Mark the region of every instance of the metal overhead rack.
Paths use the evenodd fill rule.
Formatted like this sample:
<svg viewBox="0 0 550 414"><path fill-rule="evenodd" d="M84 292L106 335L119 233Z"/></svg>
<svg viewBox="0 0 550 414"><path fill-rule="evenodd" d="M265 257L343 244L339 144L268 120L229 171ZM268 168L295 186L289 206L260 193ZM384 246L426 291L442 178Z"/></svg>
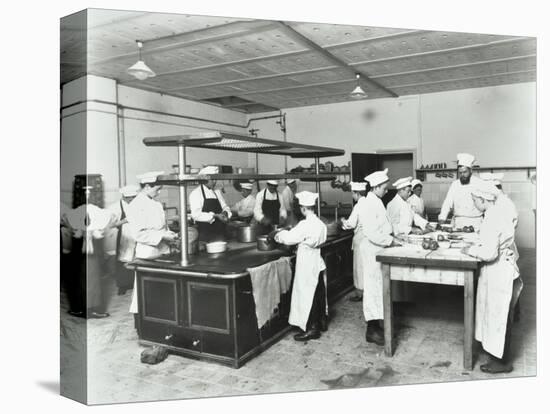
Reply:
<svg viewBox="0 0 550 414"><path fill-rule="evenodd" d="M184 214L187 204L187 194L186 189L188 184L196 184L213 179L219 180L242 179L249 179L263 180L283 178L298 178L316 182L316 191L320 194L320 182L332 180L335 176L325 174L321 175L319 168L319 158L344 155L345 151L340 149L272 140L218 131L210 131L193 134L157 137L147 137L142 140L146 146L169 147L178 147L178 174L172 174L159 177L158 182L167 185L174 185L179 187L179 206L182 213L180 222L181 249L180 266L189 266L189 261L187 239L187 221ZM187 147L246 152L250 153L289 156L293 158L315 158L315 173L253 174L226 174L194 175L185 173ZM317 200L317 212L320 217L321 196Z"/></svg>

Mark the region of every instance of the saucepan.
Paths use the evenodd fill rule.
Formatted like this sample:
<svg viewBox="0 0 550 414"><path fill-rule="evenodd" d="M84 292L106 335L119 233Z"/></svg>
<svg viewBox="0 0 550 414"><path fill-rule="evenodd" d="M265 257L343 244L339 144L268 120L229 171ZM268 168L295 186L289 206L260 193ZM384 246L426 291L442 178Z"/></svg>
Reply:
<svg viewBox="0 0 550 414"><path fill-rule="evenodd" d="M237 241L244 243L248 243L253 242L257 240L258 232L258 226L254 224L250 224L248 225L244 224L237 227L236 230Z"/></svg>
<svg viewBox="0 0 550 414"><path fill-rule="evenodd" d="M261 235L256 237L257 245L257 249L261 251L269 251L273 250L277 248L277 244L273 238L268 235Z"/></svg>

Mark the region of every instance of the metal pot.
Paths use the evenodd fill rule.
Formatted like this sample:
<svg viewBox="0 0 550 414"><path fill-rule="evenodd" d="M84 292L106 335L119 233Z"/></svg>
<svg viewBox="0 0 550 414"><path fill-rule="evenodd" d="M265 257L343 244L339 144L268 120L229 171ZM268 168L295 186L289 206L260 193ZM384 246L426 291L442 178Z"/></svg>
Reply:
<svg viewBox="0 0 550 414"><path fill-rule="evenodd" d="M238 242L247 243L253 242L257 240L258 232L258 226L254 225L241 225L236 228L236 234Z"/></svg>
<svg viewBox="0 0 550 414"><path fill-rule="evenodd" d="M227 242L223 241L214 241L216 242L211 242L206 244L206 249L207 253L218 253L225 252L227 249Z"/></svg>
<svg viewBox="0 0 550 414"><path fill-rule="evenodd" d="M269 251L273 250L277 247L277 243L270 237L267 235L261 235L256 238L257 242L257 249L261 251Z"/></svg>

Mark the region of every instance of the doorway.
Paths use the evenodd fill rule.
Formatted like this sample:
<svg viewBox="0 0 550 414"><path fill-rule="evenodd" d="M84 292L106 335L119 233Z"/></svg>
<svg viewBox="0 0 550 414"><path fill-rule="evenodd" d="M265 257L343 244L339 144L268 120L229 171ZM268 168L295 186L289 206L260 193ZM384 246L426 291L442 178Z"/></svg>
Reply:
<svg viewBox="0 0 550 414"><path fill-rule="evenodd" d="M415 161L415 154L414 150L404 151L382 151L374 154L364 153L352 153L352 181L363 181L365 176L375 171L388 168L388 173L390 185L386 195L382 199L385 207L388 202L392 200L396 193L396 191L391 185L395 181L400 178L410 176L415 177L414 169Z"/></svg>

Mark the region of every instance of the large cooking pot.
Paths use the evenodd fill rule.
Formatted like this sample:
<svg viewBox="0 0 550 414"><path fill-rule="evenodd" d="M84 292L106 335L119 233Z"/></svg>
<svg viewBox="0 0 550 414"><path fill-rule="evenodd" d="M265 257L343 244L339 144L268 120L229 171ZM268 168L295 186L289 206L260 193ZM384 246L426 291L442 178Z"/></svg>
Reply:
<svg viewBox="0 0 550 414"><path fill-rule="evenodd" d="M273 238L268 235L261 235L256 237L257 245L257 249L261 251L269 251L273 250L277 248L277 244Z"/></svg>
<svg viewBox="0 0 550 414"><path fill-rule="evenodd" d="M258 231L258 225L241 225L236 228L236 237L239 242L246 243L257 241Z"/></svg>

